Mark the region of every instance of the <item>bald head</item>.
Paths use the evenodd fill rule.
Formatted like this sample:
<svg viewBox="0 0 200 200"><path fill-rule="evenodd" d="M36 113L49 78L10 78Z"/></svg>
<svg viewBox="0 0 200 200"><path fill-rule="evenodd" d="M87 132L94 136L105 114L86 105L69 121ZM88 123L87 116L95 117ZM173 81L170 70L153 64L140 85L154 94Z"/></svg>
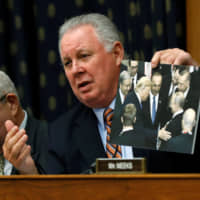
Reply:
<svg viewBox="0 0 200 200"><path fill-rule="evenodd" d="M183 115L182 122L182 132L192 132L193 127L195 126L196 118L196 113L194 109L190 108L186 110Z"/></svg>

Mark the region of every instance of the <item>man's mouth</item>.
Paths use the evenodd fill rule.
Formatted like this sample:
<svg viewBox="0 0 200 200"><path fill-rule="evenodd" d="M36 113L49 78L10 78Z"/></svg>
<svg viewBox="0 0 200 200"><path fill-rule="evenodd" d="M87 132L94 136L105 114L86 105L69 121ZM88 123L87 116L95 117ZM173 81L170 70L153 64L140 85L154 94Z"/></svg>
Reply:
<svg viewBox="0 0 200 200"><path fill-rule="evenodd" d="M78 84L78 89L82 92L86 92L91 88L89 87L91 82L87 81L84 81Z"/></svg>
<svg viewBox="0 0 200 200"><path fill-rule="evenodd" d="M84 87L89 84L89 81L83 81L85 82L80 82L82 83L78 84L78 88L80 88Z"/></svg>

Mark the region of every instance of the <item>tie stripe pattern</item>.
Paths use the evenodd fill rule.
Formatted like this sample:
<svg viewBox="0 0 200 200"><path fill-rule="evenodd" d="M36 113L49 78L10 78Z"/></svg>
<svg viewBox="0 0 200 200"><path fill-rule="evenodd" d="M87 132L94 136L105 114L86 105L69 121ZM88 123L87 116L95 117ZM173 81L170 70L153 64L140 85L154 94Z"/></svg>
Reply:
<svg viewBox="0 0 200 200"><path fill-rule="evenodd" d="M118 145L114 144L110 144L110 139L111 129L113 114L113 110L111 108L107 108L104 112L104 118L105 126L107 131L106 144L106 149L107 157L110 158L117 157L115 158L119 158L123 157L121 155L121 147Z"/></svg>

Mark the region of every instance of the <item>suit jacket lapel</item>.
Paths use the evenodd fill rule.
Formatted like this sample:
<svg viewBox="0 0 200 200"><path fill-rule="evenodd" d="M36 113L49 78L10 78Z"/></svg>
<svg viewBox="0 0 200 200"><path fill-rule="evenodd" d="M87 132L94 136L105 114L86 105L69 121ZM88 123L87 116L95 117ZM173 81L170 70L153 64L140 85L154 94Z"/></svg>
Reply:
<svg viewBox="0 0 200 200"><path fill-rule="evenodd" d="M77 142L80 149L80 153L85 157L86 162L90 165L99 157L106 157L106 154L102 143L101 140L97 125L97 120L95 115L91 109L87 108L80 114L80 116L75 123L76 123L75 127L76 126L75 134L77 134L76 139L77 137Z"/></svg>

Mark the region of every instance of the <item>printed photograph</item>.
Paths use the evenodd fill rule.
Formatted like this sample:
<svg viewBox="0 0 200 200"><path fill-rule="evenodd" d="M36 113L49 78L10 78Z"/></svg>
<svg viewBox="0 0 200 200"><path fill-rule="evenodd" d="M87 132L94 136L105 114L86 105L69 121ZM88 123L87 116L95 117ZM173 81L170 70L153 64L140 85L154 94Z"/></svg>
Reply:
<svg viewBox="0 0 200 200"><path fill-rule="evenodd" d="M115 108L111 131L111 141L113 144L128 145L138 148L144 148L156 150L192 154L194 153L199 115L199 110L200 88L197 86L200 79L200 72L199 67L193 66L184 66L161 64L156 68L152 69L150 62L146 62L133 60L124 60L119 79L118 90L115 104Z"/></svg>

